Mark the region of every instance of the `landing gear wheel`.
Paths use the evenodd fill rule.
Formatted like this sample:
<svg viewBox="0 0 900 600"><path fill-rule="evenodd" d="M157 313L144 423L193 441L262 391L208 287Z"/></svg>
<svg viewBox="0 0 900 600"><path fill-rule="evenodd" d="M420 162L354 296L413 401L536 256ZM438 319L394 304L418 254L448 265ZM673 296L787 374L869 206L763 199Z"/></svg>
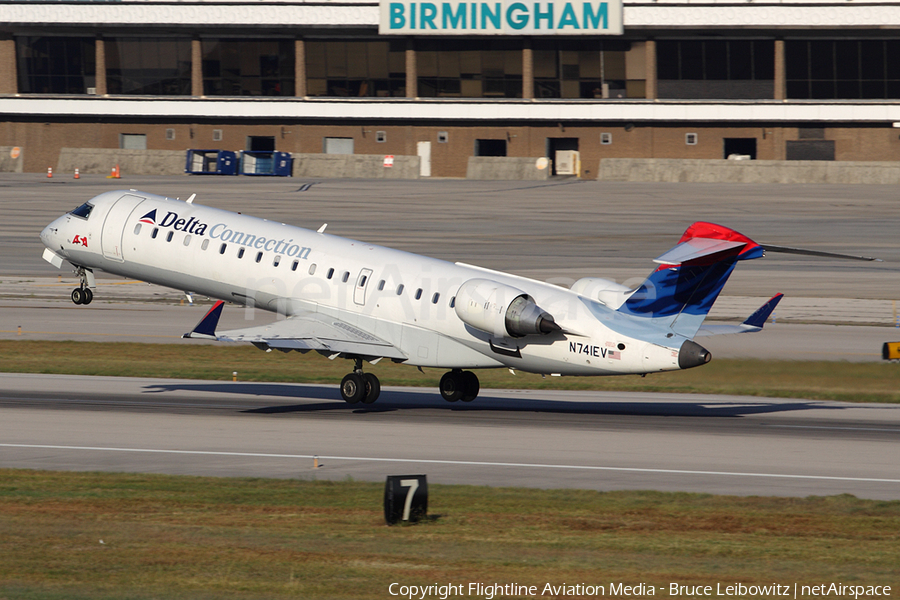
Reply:
<svg viewBox="0 0 900 600"><path fill-rule="evenodd" d="M85 305L90 304L93 298L93 294L90 288L85 288L82 290L84 297L82 303L83 304Z"/></svg>
<svg viewBox="0 0 900 600"><path fill-rule="evenodd" d="M364 376L355 372L349 374L344 377L341 383L341 394L346 403L353 404L360 402L366 395L366 390L367 386Z"/></svg>
<svg viewBox="0 0 900 600"><path fill-rule="evenodd" d="M380 394L380 381L373 373L366 373L363 375L365 382L365 387L366 393L362 400L363 404L370 404L376 401Z"/></svg>
<svg viewBox="0 0 900 600"><path fill-rule="evenodd" d="M464 402L471 402L476 398L480 390L480 383L475 373L468 371L463 371L461 374L461 378L464 392L461 400Z"/></svg>
<svg viewBox="0 0 900 600"><path fill-rule="evenodd" d="M461 371L451 371L444 374L441 379L439 385L439 389L442 397L449 402L455 402L463 398L465 390Z"/></svg>
<svg viewBox="0 0 900 600"><path fill-rule="evenodd" d="M85 303L85 294L83 288L75 288L71 294L71 299L76 305L80 305Z"/></svg>

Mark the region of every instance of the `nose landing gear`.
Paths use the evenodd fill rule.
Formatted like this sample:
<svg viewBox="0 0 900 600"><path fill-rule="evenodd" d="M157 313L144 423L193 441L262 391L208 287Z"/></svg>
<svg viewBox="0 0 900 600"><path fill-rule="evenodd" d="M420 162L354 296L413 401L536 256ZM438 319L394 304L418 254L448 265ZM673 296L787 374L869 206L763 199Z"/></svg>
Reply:
<svg viewBox="0 0 900 600"><path fill-rule="evenodd" d="M87 270L82 267L76 267L75 273L80 277L80 286L72 291L71 296L72 301L77 305L85 305L90 304L93 299L93 293L88 284L88 277Z"/></svg>
<svg viewBox="0 0 900 600"><path fill-rule="evenodd" d="M362 368L362 359L356 357L354 371L343 378L340 388L342 397L347 403L352 404L361 402L365 404L370 404L375 402L380 394L380 381L373 373L363 373Z"/></svg>

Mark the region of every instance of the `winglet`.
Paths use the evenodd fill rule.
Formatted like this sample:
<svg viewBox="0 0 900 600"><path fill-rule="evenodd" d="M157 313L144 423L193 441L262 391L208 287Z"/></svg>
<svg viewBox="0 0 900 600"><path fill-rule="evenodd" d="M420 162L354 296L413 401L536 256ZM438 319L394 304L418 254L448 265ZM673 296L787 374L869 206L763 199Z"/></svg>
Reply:
<svg viewBox="0 0 900 600"><path fill-rule="evenodd" d="M219 300L212 307L195 327L192 331L184 334L182 338L190 338L209 339L216 340L217 338L215 331L225 302Z"/></svg>
<svg viewBox="0 0 900 600"><path fill-rule="evenodd" d="M767 320L783 297L783 293L778 293L769 300L746 319L742 324L748 326L762 328Z"/></svg>

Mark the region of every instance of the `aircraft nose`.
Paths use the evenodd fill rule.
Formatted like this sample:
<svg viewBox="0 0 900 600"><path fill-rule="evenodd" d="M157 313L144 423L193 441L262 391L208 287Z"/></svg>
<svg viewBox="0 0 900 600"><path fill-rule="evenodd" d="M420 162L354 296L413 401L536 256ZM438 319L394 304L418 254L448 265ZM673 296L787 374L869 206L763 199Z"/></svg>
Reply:
<svg viewBox="0 0 900 600"><path fill-rule="evenodd" d="M681 346L678 357L678 364L681 369L686 369L696 367L708 363L713 358L709 351L698 344L690 340L686 340Z"/></svg>

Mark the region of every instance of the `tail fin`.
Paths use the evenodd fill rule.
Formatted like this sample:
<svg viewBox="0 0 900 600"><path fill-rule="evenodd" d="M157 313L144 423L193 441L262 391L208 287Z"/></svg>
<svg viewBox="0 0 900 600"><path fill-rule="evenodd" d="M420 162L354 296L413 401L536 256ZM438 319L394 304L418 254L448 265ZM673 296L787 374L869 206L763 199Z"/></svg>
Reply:
<svg viewBox="0 0 900 600"><path fill-rule="evenodd" d="M655 260L660 265L624 303L618 311L638 317L652 319L682 335L693 337L697 332L738 261L762 257L765 249L749 238L729 228L705 222L696 222L687 229L676 246Z"/></svg>

